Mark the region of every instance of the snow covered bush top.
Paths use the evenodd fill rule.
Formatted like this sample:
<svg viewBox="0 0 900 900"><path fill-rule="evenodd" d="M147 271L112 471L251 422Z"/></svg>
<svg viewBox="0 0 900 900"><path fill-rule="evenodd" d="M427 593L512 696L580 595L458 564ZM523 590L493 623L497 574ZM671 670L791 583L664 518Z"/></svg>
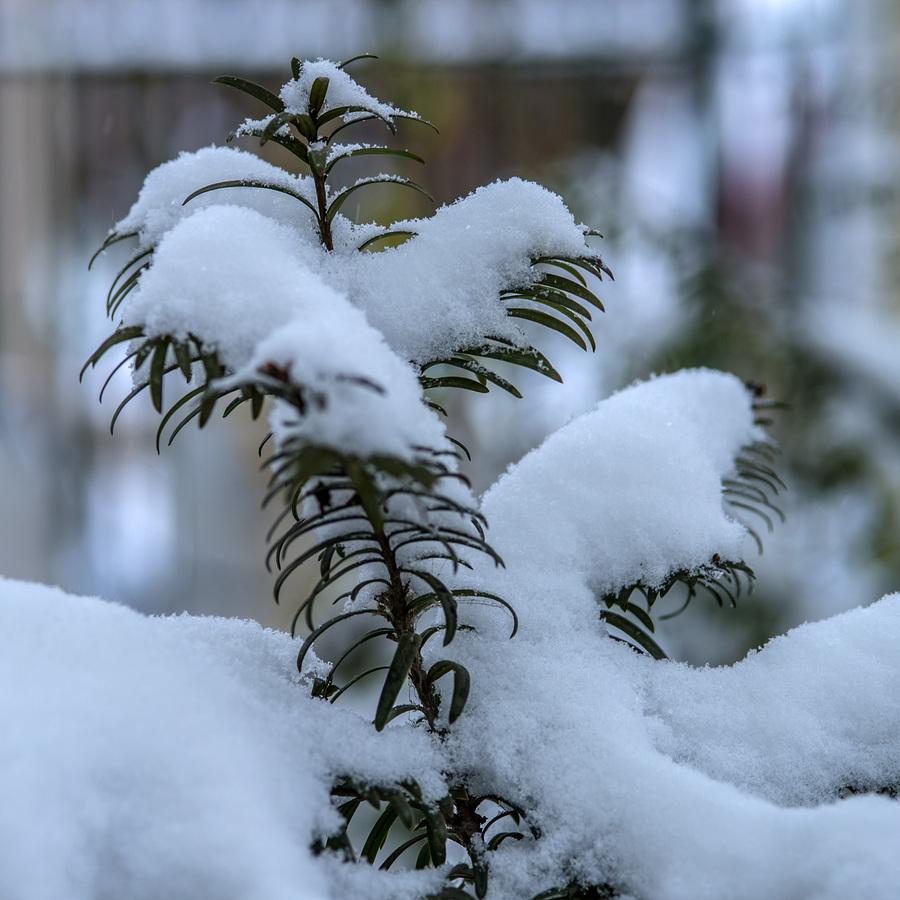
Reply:
<svg viewBox="0 0 900 900"><path fill-rule="evenodd" d="M558 332L585 350L596 348L590 327L606 267L558 196L518 178L489 185L427 217L384 227L349 220L347 198L370 186L422 187L404 176L382 173L335 187L341 161L369 155L418 162L416 154L379 145L337 143L335 136L364 121L396 130L398 120L425 121L370 96L339 64L293 60L291 78L277 94L238 77L216 79L259 100L269 112L240 125L233 136L276 142L305 171L295 175L235 149L213 147L181 156L150 173L140 197L100 250L130 239L137 245L106 296L115 330L88 360L86 369L121 344L135 373L134 389L113 415L146 390L161 416L157 439L247 404L254 419L269 405L271 482L265 500L279 506L265 563L276 570L275 598L305 575L307 591L293 619L303 641L244 632L236 647L222 625L156 629L161 658L192 657L191 642L218 642L249 663L235 673L215 659L211 679L227 681L226 699L269 693L279 712L291 691L298 697L288 725L263 738L266 711L247 707L254 734L241 752L277 762L291 746L292 794L304 813L287 824L281 800L271 810L278 843L305 841L297 874L261 876L268 857L254 843L218 896L247 896L240 879L259 878L256 892L279 897L520 898L845 896L850 883L874 896L894 869L862 818L871 811L880 833L897 836L899 819L870 798L802 816L780 808L895 783L900 767L867 717L856 756L811 763L791 787L792 755L815 753L815 733L784 723L781 752L768 756L745 717L728 710L718 681L663 662L653 604L671 593L734 602L754 576L741 557L754 522L770 525L781 483L772 465L775 452L756 419L763 400L731 376L700 370L659 378L623 391L564 428L505 475L479 504L461 470L467 450L445 431L439 399L449 390L518 392L514 373L523 366L560 381L560 375L532 341L546 329ZM756 703L767 685L798 666L788 649L770 665L749 660L731 688ZM793 716L814 720L850 698L799 688L784 701ZM377 687L371 729L361 715L330 709L359 681ZM269 672L285 653L296 653L299 683L255 680L253 658ZM131 856L122 865L101 890L128 893L140 872ZM724 723L713 740L690 710L693 685L711 719ZM201 845L191 871L199 885L229 836L217 848ZM315 655L323 634L344 636L343 651L328 661ZM810 842L823 849L813 861L786 871ZM861 853L865 864L851 876L833 869ZM109 623L124 634L139 626L117 611ZM852 661L875 639L863 623ZM837 846L848 824L858 831L859 844ZM756 835L742 851L730 834ZM173 402L168 393L180 377L186 386ZM708 824L711 852L699 837Z"/></svg>
<svg viewBox="0 0 900 900"><path fill-rule="evenodd" d="M374 98L358 83L347 74L345 67L348 63L338 64L322 58L297 65L292 79L282 86L279 96L284 105L284 110L291 115L303 115L315 109L318 122L325 122L336 119L344 123L358 121L363 117L376 117L393 126L395 118L422 119L417 113L405 111Z"/></svg>

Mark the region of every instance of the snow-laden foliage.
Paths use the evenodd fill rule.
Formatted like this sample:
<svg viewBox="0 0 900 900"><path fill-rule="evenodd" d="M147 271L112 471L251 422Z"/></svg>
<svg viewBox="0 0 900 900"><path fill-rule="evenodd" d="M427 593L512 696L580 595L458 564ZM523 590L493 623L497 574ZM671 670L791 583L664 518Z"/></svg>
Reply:
<svg viewBox="0 0 900 900"><path fill-rule="evenodd" d="M224 900L262 896L276 900L335 898L328 871L309 851L314 836L335 826L338 817L329 803L330 780L335 773L389 781L413 777L435 799L444 791L436 748L424 732L392 730L372 742L370 724L355 714L309 699L291 664L297 650L289 636L243 621L186 616L148 618L124 607L35 585L0 579L0 624L2 632L0 711L5 725L0 731L0 896L14 900L94 900L209 897Z"/></svg>
<svg viewBox="0 0 900 900"><path fill-rule="evenodd" d="M116 607L6 584L4 641L25 639L0 660L13 673L46 647L46 672L5 701L34 752L15 756L4 834L14 828L18 808L41 809L54 824L52 864L36 868L38 829L0 848L15 859L0 874L20 896L322 897L547 900L627 896L665 900L704 898L894 896L900 809L884 798L843 795L894 791L900 780L896 666L888 638L898 616L898 600L793 633L732 669L699 671L666 661L653 603L672 589L734 603L754 577L742 554L771 520L781 483L772 463L775 450L759 424L760 394L722 372L688 371L633 385L567 425L506 473L479 503L464 478L464 449L445 432L438 389L503 390L517 397L516 367L561 377L531 341L549 328L588 350L605 266L558 196L518 179L492 184L428 217L384 228L347 219L347 198L368 186L421 187L397 174L381 174L335 189L330 178L343 159L372 155L419 159L407 151L333 140L356 122L424 121L373 98L335 63L292 61L292 79L278 93L230 75L217 80L251 95L270 111L235 132L280 144L309 174L293 175L237 150L213 148L182 156L151 173L135 206L100 249L131 239L138 246L109 291L106 307L117 327L87 363L125 344L136 386L116 412L146 390L162 416L158 436L245 404L257 418L269 403L271 482L264 501L278 508L267 555L277 600L303 586L293 625L303 641L220 620L145 619ZM376 690L360 714L333 708L358 683ZM44 749L58 733L68 750L63 766ZM107 749L118 732L125 734L114 761Z"/></svg>
<svg viewBox="0 0 900 900"><path fill-rule="evenodd" d="M686 371L623 390L553 434L541 447L513 466L485 496L482 507L491 524L492 539L509 566L513 560L556 578L559 590L565 590L559 579L573 576L601 596L635 582L657 588L674 569L695 570L718 554L725 559L740 559L745 529L726 513L722 500L722 482L732 471L741 449L763 435L754 424L749 392L736 378L716 372ZM522 516L529 504L541 510L539 517ZM603 520L602 536L597 533L598 512Z"/></svg>
<svg viewBox="0 0 900 900"><path fill-rule="evenodd" d="M572 590L548 594L547 579L527 592L527 581L517 582L521 630L508 646L462 638L460 654L478 688L447 745L456 766L477 773L476 790L483 784L528 799L530 813L543 831L540 840L507 841L492 859L490 895L512 900L572 880L589 884L607 880L637 897L671 900L709 898L892 897L899 872L894 847L900 834L900 812L895 801L869 796L833 802L851 786L863 790L897 784L900 767L896 746L898 671L890 645L900 614L900 596L814 626L804 626L730 669L700 669L642 658L601 636L590 618L587 592L573 595L582 617L569 606ZM542 627L530 628L527 606L539 607Z"/></svg>
<svg viewBox="0 0 900 900"><path fill-rule="evenodd" d="M312 93L317 80L323 78L328 80L328 91L319 109L321 118L328 116L338 118L344 122L353 122L364 116L375 116L392 123L395 118L420 118L416 113L405 111L372 97L362 86L348 75L343 66L323 58L313 61L306 61L295 78L286 83L278 93L288 113L305 114L311 105Z"/></svg>
<svg viewBox="0 0 900 900"><path fill-rule="evenodd" d="M226 900L262 893L275 898L416 897L438 886L434 873L417 877L408 890L402 878L379 878L366 864L346 865L305 850L330 823L329 778L339 771L378 781L409 775L438 794L447 768L470 767L477 777L531 798L544 835L538 841L508 842L495 855L489 896L513 900L560 877L621 877L636 895L661 898L893 896L900 870L895 850L900 834L900 808L885 798L861 797L830 804L843 787L885 785L900 779L896 742L900 673L892 640L900 623L900 597L798 629L732 668L699 670L640 658L603 637L591 615L576 628L566 592L552 595L563 627L549 631L534 627L525 613L518 639L473 639L464 652L477 688L447 747L437 749L418 728L398 727L376 734L363 716L308 699L289 673L295 647L288 637L247 623L190 617L146 618L117 606L15 582L1 582L3 683L20 687L0 694L3 720L15 724L0 735L4 804L0 811L0 894L16 898L193 897L197 893ZM549 599L535 589L535 606Z"/></svg>
<svg viewBox="0 0 900 900"><path fill-rule="evenodd" d="M312 202L314 195L310 179L292 174L263 160L256 155L233 148L212 146L193 152L182 152L178 157L155 168L146 177L138 198L128 213L115 227L118 234L134 234L141 249L152 249L165 234L174 228L181 220L207 206L222 206L223 196L207 194L195 198L189 206L184 204L185 198L198 188L208 183L247 179L264 180L302 194ZM305 236L311 242L317 242L307 211L287 194L262 194L250 187L236 189L226 200L233 205L255 210L278 222L295 227L300 237Z"/></svg>
<svg viewBox="0 0 900 900"><path fill-rule="evenodd" d="M482 187L467 197L438 210L431 218L404 222L397 225L416 234L406 244L389 252L359 256L348 265L336 259L331 262L335 280L346 285L347 294L365 310L371 322L382 331L399 354L419 362L439 358L460 348L479 343L485 335L499 335L515 341L518 335L510 322L500 293L506 289L524 287L535 279L531 260L545 256L582 256L592 254L583 233L558 196L535 184L516 178Z"/></svg>
<svg viewBox="0 0 900 900"><path fill-rule="evenodd" d="M153 268L159 281L142 278L123 304L124 322L145 324L148 335L196 329L198 309L228 281L229 295L252 291L270 299L266 306L277 306L299 265L356 303L402 357L423 363L481 341L486 333L521 341L501 298L501 291L533 282L532 260L537 257L590 255L584 234L558 196L537 185L517 179L495 183L437 211L431 218L401 222L390 230L414 235L405 245L380 253L358 253L357 247L387 231L373 226L355 226L339 213L331 221L335 249L326 252L317 239L310 210L282 191L235 186L225 193L205 192L183 206L183 200L206 182L264 181L311 199L311 179L291 175L243 151L212 147L184 154L152 171L136 204L116 228L116 234L138 233L141 247L157 246ZM197 206L215 209L203 220L206 240L192 257L190 247L200 238ZM237 341L247 344L240 322L230 317L221 325ZM252 209L283 226L279 238L269 238L275 229L249 214ZM247 235L255 228L267 229L255 241ZM205 303L208 317L214 316L218 304ZM267 258L247 262L260 248ZM280 280L283 286L259 282ZM246 307L238 312L248 319Z"/></svg>
<svg viewBox="0 0 900 900"><path fill-rule="evenodd" d="M214 349L225 366L234 371L248 363L260 342L291 321L313 311L320 303L326 310L320 317L347 306L346 300L331 289L297 260L298 233L260 213L242 206L210 206L176 223L157 243L152 264L139 281L137 290L127 299L124 314L126 324L142 324L147 336L170 335L183 342L192 334L203 335L204 346ZM248 316L248 297L265 297L264 303L254 303L253 316Z"/></svg>
<svg viewBox="0 0 900 900"><path fill-rule="evenodd" d="M411 459L417 446L446 446L442 422L425 406L414 370L388 348L381 334L369 325L362 312L335 294L333 304L315 314L316 328L310 329L306 322L295 319L260 342L248 364L234 377L239 384L243 377L255 381L257 372L267 366L301 384L314 385L305 410L298 416L289 404L276 404L270 421L279 446L293 439L341 450L351 449L365 456L382 454L405 460Z"/></svg>

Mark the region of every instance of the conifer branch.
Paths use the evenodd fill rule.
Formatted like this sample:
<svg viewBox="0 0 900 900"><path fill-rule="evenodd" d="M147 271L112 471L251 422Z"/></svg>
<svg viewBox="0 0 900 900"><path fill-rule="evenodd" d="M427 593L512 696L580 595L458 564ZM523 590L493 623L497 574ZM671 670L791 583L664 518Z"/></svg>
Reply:
<svg viewBox="0 0 900 900"><path fill-rule="evenodd" d="M137 375L135 386L114 412L112 426L130 401L146 392L160 417L156 447L169 429L168 443L191 421L205 426L222 400L224 418L246 404L255 420L270 403L288 427L273 430L270 453L263 465L271 474L262 505L278 506L264 563L275 575L273 593L279 603L299 573L313 572L313 587L296 607L291 632L306 627L296 664L313 697L335 704L358 684L381 681L372 721L377 732L404 718L444 746L475 685L459 660L434 657L438 640L446 648L460 632L476 630L459 615L467 603L488 603L510 618L511 638L519 626L514 606L507 600L461 578L477 558L502 567L502 559L486 538L487 524L458 468L468 451L456 440L409 448L409 453L353 452L290 428L329 408L329 395L273 358L234 373L226 364L214 340L203 334L152 333L144 324L124 320L87 360L85 371L122 344ZM492 854L510 841L539 840L542 832L525 807L499 794L475 791L472 773L449 772L447 795L429 802L414 779L377 786L343 774L331 790L342 823L312 848L391 869L406 851L417 851L417 867L444 865L450 841L463 849L469 862L448 868L445 888L434 897L486 897ZM308 169L311 181L293 178L229 178L198 186L182 200L185 205L206 194L236 189L291 196L312 214L323 252L331 255L347 224L339 212L352 192L374 183L424 190L413 181L393 175L374 175L335 192L329 180L336 163L353 157L393 156L422 162L416 154L379 145L339 146L334 136L359 123L378 120L393 134L398 119L426 122L414 114L380 104L331 103L329 78L317 77L301 91L304 62L292 60L292 79L279 95L235 75L214 79L256 99L268 109L264 119L243 125L233 133L279 144ZM596 350L592 317L605 309L594 286L613 275L600 256L537 253L522 262L527 275L500 290L496 300L508 318L560 334L584 350ZM679 584L686 590L685 607L701 590L724 606L752 587L754 573L744 562L713 557L706 566L673 572L660 584L634 583L600 597L600 618L634 649L664 659L652 613L654 603ZM416 366L423 398L433 410L442 410L429 394L435 388L487 393L491 385L520 398L518 386L494 368L497 363L563 380L546 356L510 331L451 346ZM783 516L774 499L783 485L772 464L773 448L762 442L744 448L723 488L723 502L763 547L749 517L768 525ZM106 313L115 321L154 263L157 249L134 230L111 234L93 257L126 240L138 237L139 249L118 272L107 294ZM305 664L321 637L351 621L371 626L348 641L334 661L312 673ZM539 894L533 900L596 900L617 895L610 884L582 885L574 878L562 886ZM343 370L332 378L350 392L383 394L392 386ZM348 835L352 821L365 803L378 813L359 852ZM379 644L389 651L389 661L346 675L356 654ZM397 236L416 242L417 234L400 223L360 242L353 255ZM757 395L755 408L762 424L773 406ZM341 608L321 621L317 614L327 599ZM168 384L181 378L184 391L172 402ZM400 841L385 855L384 850L400 830ZM302 104L285 102L296 94Z"/></svg>

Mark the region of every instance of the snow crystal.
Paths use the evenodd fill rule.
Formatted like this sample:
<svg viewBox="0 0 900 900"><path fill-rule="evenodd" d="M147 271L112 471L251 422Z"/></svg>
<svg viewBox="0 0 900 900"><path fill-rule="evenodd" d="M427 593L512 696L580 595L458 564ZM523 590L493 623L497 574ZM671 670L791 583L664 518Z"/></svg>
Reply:
<svg viewBox="0 0 900 900"><path fill-rule="evenodd" d="M251 153L231 148L211 146L192 152L183 152L176 158L160 165L148 173L138 198L126 216L116 224L114 231L121 234L138 231L141 249L152 247L182 219L203 208L215 205L233 204L257 210L280 222L295 227L303 240L317 240L312 213L298 200L282 193L252 188L231 188L205 193L183 206L183 201L196 190L217 182L248 179L279 185L302 195L314 203L314 191L308 178L291 174Z"/></svg>
<svg viewBox="0 0 900 900"><path fill-rule="evenodd" d="M258 118L253 118L249 117L236 127L232 133L233 137L259 137L261 132L265 130L270 121L271 115ZM285 123L275 130L274 134L281 137L293 137L293 131L290 124Z"/></svg>
<svg viewBox="0 0 900 900"><path fill-rule="evenodd" d="M333 142L326 145L326 161L331 162L337 158L358 151L365 150L380 149L383 145L367 143L342 144L337 142Z"/></svg>
<svg viewBox="0 0 900 900"><path fill-rule="evenodd" d="M146 617L118 605L66 595L55 589L0 579L0 683L17 688L0 692L0 794L0 895L18 900L96 900L119 897L234 900L262 896L279 900L338 900L329 871L307 850L312 839L337 821L327 793L333 775L349 774L378 784L415 776L428 797L443 791L435 749L420 730L393 728L380 735L359 715L310 699L292 677L297 646L288 636L235 620L188 617Z"/></svg>

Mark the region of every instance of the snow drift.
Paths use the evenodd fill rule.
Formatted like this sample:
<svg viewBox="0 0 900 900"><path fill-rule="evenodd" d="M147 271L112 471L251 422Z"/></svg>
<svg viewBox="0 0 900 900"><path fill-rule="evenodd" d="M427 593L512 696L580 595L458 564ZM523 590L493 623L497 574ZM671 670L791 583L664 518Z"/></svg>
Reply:
<svg viewBox="0 0 900 900"><path fill-rule="evenodd" d="M440 872L390 876L310 854L308 845L331 821L329 777L348 770L374 780L414 776L438 795L442 760L423 732L401 726L377 735L361 716L308 698L291 671L296 645L289 637L246 622L190 617L146 617L117 605L20 582L2 581L0 587L0 716L0 895L11 900L97 900L101 898L281 898L404 897L438 887ZM900 730L900 671L892 638L900 626L900 595L832 620L800 628L730 669L693 670L675 663L648 663L589 630L563 655L528 633L503 648L503 666L483 660L473 704L453 734L457 754L477 754L481 770L533 798L545 832L540 842L498 850L490 895L513 900L531 876L543 877L563 849L586 875L601 863L630 880L641 896L660 898L743 897L892 898L900 881L900 805L879 796L830 802L839 787L860 778L885 785L900 778L900 753L891 737ZM521 692L522 668L540 666L543 676L535 691ZM491 730L478 728L490 713Z"/></svg>

